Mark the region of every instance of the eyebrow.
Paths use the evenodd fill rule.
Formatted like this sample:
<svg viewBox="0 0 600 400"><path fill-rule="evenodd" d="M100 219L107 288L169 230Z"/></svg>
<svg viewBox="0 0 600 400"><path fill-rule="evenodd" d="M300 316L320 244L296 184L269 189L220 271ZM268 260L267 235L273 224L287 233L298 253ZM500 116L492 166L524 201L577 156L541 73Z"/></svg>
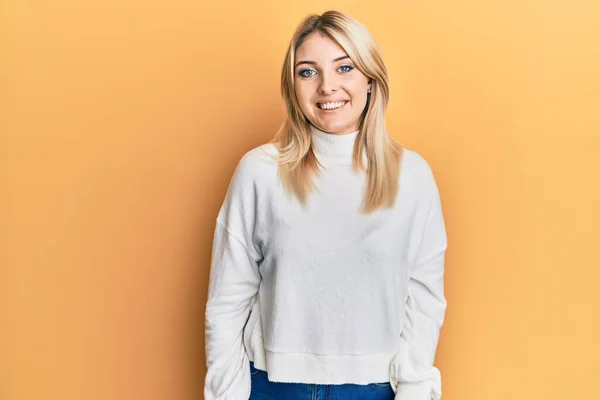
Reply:
<svg viewBox="0 0 600 400"><path fill-rule="evenodd" d="M312 61L307 61L303 60L298 62L297 62L294 68L295 68L302 64L316 65L316 62ZM335 62L351 58L347 55L336 58L332 61Z"/></svg>

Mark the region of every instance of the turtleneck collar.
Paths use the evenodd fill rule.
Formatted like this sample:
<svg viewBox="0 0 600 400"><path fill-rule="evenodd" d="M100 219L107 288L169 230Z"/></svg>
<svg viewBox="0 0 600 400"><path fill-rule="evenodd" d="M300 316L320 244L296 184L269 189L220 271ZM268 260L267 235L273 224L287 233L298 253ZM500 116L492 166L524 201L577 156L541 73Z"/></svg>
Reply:
<svg viewBox="0 0 600 400"><path fill-rule="evenodd" d="M346 134L333 134L322 131L311 124L310 127L312 138L313 149L318 159L330 161L337 163L346 163L351 164L353 154L354 144L359 131Z"/></svg>

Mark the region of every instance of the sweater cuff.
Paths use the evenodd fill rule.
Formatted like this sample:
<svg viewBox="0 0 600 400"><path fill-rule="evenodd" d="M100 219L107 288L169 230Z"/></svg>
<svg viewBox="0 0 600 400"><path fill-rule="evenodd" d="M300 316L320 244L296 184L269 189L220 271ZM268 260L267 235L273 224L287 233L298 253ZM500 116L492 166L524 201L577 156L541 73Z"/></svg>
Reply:
<svg viewBox="0 0 600 400"><path fill-rule="evenodd" d="M439 400L439 398L434 398L432 392L431 383L427 382L422 383L402 383L398 385L397 389L394 400Z"/></svg>

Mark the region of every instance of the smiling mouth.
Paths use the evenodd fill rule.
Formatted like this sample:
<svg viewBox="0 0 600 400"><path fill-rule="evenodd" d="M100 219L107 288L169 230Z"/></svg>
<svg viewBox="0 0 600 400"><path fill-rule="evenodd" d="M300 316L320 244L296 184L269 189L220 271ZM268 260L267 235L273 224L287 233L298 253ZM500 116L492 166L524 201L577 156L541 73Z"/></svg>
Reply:
<svg viewBox="0 0 600 400"><path fill-rule="evenodd" d="M325 111L333 111L339 109L345 105L348 101L337 101L337 102L317 103L317 107L322 110Z"/></svg>

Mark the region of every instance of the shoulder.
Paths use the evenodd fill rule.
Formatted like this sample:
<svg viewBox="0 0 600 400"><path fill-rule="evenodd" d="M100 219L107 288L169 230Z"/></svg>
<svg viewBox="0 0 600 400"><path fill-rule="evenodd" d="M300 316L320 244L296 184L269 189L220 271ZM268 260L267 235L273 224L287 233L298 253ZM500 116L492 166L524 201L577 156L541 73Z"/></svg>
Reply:
<svg viewBox="0 0 600 400"><path fill-rule="evenodd" d="M249 150L242 156L238 164L237 168L246 170L251 169L258 168L264 165L267 166L272 165L277 163L278 150L276 148L272 143L266 143Z"/></svg>
<svg viewBox="0 0 600 400"><path fill-rule="evenodd" d="M236 219L241 216L245 218L253 218L256 200L260 188L269 176L277 174L277 158L273 156L273 150L277 151L273 145L269 144L263 144L248 151L241 156L230 179L229 185L218 217L225 225L230 227L236 225Z"/></svg>
<svg viewBox="0 0 600 400"><path fill-rule="evenodd" d="M237 164L230 183L233 190L237 189L241 190L245 188L252 187L263 178L277 172L277 161L278 151L274 145L270 143L266 143L251 149L242 155Z"/></svg>
<svg viewBox="0 0 600 400"><path fill-rule="evenodd" d="M434 180L434 174L430 164L423 155L416 151L403 146L402 169L402 173L409 176L411 178L419 181L428 180L426 181Z"/></svg>
<svg viewBox="0 0 600 400"><path fill-rule="evenodd" d="M421 204L431 204L432 201L436 202L439 201L440 195L438 184L435 175L434 171L429 161L421 154L414 150L403 147L403 154L401 170L401 176L400 191L404 190L410 195L414 196L415 200Z"/></svg>

